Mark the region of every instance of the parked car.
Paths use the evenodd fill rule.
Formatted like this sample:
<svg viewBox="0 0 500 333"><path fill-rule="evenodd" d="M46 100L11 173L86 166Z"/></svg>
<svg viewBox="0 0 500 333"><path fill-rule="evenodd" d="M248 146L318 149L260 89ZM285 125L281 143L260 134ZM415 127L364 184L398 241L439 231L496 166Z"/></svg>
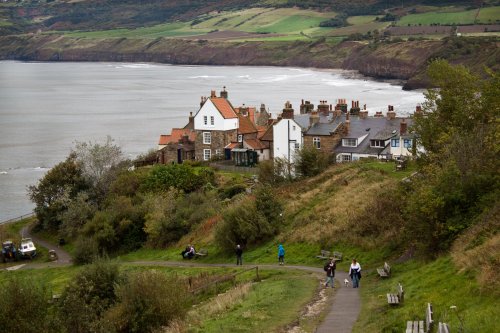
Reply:
<svg viewBox="0 0 500 333"><path fill-rule="evenodd" d="M20 255L24 258L28 258L30 259L36 256L37 252L36 253L36 248L31 238L23 238L21 241L19 248Z"/></svg>
<svg viewBox="0 0 500 333"><path fill-rule="evenodd" d="M19 253L16 248L14 243L9 240L2 243L2 253L1 251L2 257L2 262L13 261L17 261L19 258Z"/></svg>

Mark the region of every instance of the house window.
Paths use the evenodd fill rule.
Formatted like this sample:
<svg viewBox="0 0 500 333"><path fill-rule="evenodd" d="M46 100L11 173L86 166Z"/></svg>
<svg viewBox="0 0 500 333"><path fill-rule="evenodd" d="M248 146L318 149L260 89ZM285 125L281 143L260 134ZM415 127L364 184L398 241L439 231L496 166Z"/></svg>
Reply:
<svg viewBox="0 0 500 333"><path fill-rule="evenodd" d="M349 155L342 155L342 160L343 162L347 162L351 161L351 156Z"/></svg>
<svg viewBox="0 0 500 333"><path fill-rule="evenodd" d="M320 137L313 137L313 144L315 148L320 149L321 147Z"/></svg>
<svg viewBox="0 0 500 333"><path fill-rule="evenodd" d="M292 127L293 131L297 130L296 129L296 126L294 124Z"/></svg>
<svg viewBox="0 0 500 333"><path fill-rule="evenodd" d="M384 141L382 140L372 140L371 143L371 147L384 147L385 145L384 146Z"/></svg>
<svg viewBox="0 0 500 333"><path fill-rule="evenodd" d="M203 144L211 144L211 132L203 132Z"/></svg>
<svg viewBox="0 0 500 333"><path fill-rule="evenodd" d="M211 159L211 150L209 149L204 149L203 152L203 158L206 162L207 161Z"/></svg>
<svg viewBox="0 0 500 333"><path fill-rule="evenodd" d="M214 120L214 116L210 116L210 123L213 127L215 121Z"/></svg>
<svg viewBox="0 0 500 333"><path fill-rule="evenodd" d="M295 149L300 149L300 144L299 143L295 143Z"/></svg>
<svg viewBox="0 0 500 333"><path fill-rule="evenodd" d="M357 145L357 139L343 139L343 144L341 145L348 147L356 147Z"/></svg>
<svg viewBox="0 0 500 333"><path fill-rule="evenodd" d="M399 147L399 139L391 139L391 147Z"/></svg>
<svg viewBox="0 0 500 333"><path fill-rule="evenodd" d="M404 148L412 148L412 140L410 139L404 139Z"/></svg>
<svg viewBox="0 0 500 333"><path fill-rule="evenodd" d="M242 142L243 140L243 136L244 135L240 134L238 136L238 142Z"/></svg>
<svg viewBox="0 0 500 333"><path fill-rule="evenodd" d="M208 125L208 116L205 116L203 117L204 125Z"/></svg>
<svg viewBox="0 0 500 333"><path fill-rule="evenodd" d="M221 156L221 150L220 149L216 149L215 151L215 155L217 156Z"/></svg>

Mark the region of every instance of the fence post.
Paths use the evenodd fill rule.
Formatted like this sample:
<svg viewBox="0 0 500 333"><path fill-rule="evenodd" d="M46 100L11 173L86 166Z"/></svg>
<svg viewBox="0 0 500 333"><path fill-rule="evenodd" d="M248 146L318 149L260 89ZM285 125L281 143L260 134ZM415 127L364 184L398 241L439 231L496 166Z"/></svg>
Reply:
<svg viewBox="0 0 500 333"><path fill-rule="evenodd" d="M259 281L260 281L259 273L258 270L258 266L254 267L256 268L256 280Z"/></svg>

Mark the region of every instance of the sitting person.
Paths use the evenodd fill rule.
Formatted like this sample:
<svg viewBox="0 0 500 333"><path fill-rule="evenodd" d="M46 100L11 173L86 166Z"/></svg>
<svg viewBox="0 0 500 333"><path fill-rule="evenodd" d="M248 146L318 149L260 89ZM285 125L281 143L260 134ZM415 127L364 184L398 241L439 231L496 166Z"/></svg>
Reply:
<svg viewBox="0 0 500 333"><path fill-rule="evenodd" d="M195 255L196 252L194 246L190 245L188 245L185 250L181 253L183 257L184 258L188 259L192 259Z"/></svg>

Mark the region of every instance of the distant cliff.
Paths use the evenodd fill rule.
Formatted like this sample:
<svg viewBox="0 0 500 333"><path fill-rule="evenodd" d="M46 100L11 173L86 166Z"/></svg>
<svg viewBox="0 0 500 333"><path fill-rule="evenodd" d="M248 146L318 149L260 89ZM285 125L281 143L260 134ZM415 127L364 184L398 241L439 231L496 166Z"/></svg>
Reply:
<svg viewBox="0 0 500 333"><path fill-rule="evenodd" d="M169 39L165 38L149 39L106 38L99 39L74 38L55 35L0 36L0 59L35 61L100 61L133 62L151 62L177 64L216 65L258 65L334 68L356 70L365 75L381 79L397 79L407 81L406 88L413 89L428 86L424 73L428 60L440 54L446 57L448 48L446 41L421 41L372 44L346 41L339 44L330 44L321 40L313 42L248 42L232 43L216 41ZM498 67L498 48L495 42L487 47L480 48L482 58L476 54L468 54L451 60L457 63L467 63L481 58L483 65L494 58L493 65ZM477 61L473 65L478 66Z"/></svg>

